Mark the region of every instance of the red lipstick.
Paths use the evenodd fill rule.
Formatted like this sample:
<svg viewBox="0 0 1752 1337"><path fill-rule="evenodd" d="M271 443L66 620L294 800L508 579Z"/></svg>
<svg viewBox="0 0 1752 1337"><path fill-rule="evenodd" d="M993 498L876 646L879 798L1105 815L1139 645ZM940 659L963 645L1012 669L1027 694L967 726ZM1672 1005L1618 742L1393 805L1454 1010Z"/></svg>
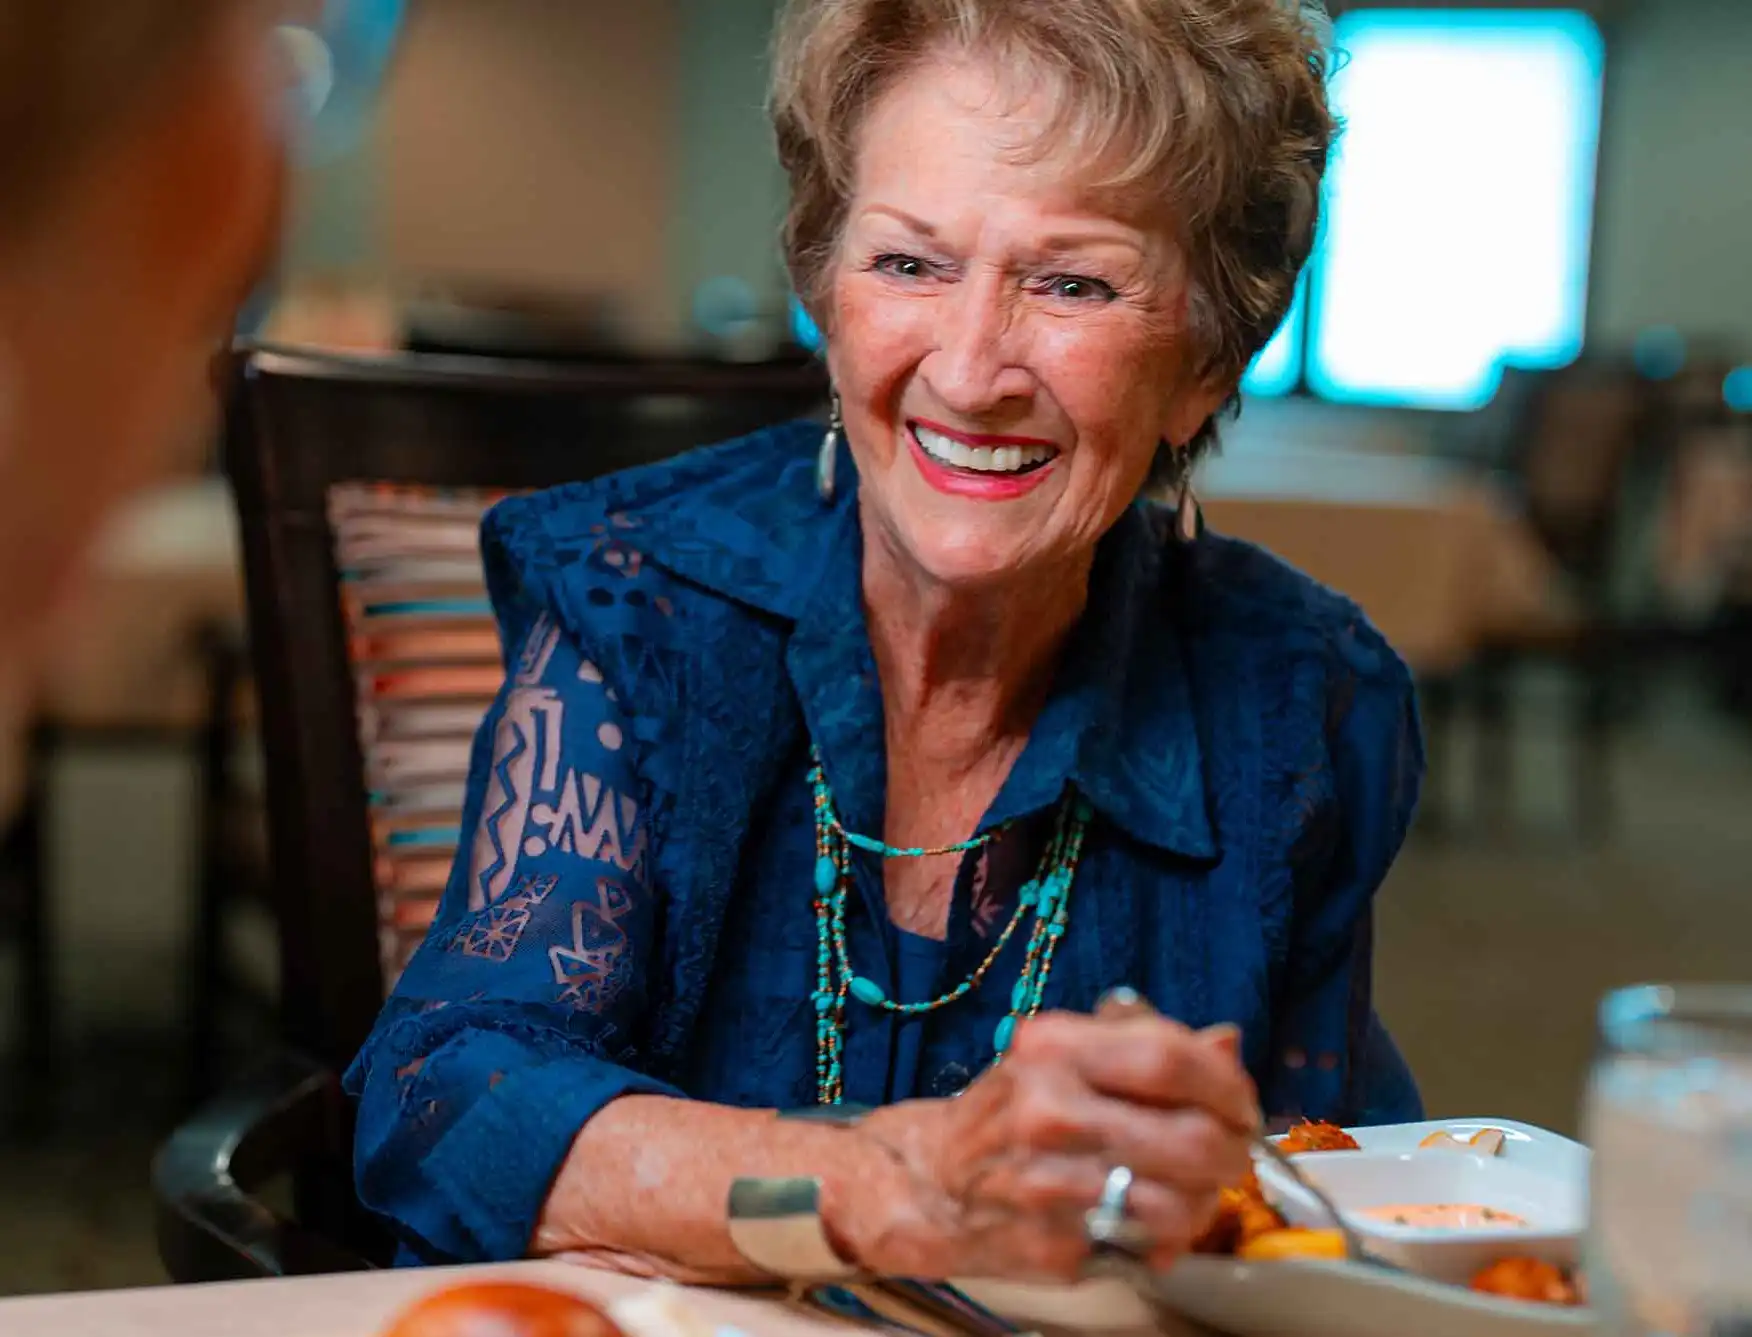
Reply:
<svg viewBox="0 0 1752 1337"><path fill-rule="evenodd" d="M970 447L995 448L1008 446L1029 447L1042 446L1057 450L1057 443L1048 439L1020 436L964 433L928 419L911 419L912 423L927 430Z"/></svg>
<svg viewBox="0 0 1752 1337"><path fill-rule="evenodd" d="M905 433L911 456L923 479L934 489L947 495L992 502L1017 499L1033 491L1043 483L1056 467L1058 456L1029 471L1022 473L990 473L953 467L931 457L919 442L910 424ZM975 437L942 429L924 420L914 420L918 426L969 446L1051 446L1055 443L1035 438L987 436Z"/></svg>

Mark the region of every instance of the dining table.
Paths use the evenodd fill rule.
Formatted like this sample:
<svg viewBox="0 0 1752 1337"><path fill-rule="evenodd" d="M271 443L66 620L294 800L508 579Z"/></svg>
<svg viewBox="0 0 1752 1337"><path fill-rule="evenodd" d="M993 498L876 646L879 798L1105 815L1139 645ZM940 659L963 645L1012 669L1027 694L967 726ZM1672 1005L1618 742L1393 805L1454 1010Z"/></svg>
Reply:
<svg viewBox="0 0 1752 1337"><path fill-rule="evenodd" d="M1202 466L1194 487L1210 529L1255 543L1354 602L1419 676L1434 677L1457 671L1492 642L1533 632L1558 634L1575 624L1576 610L1561 576L1508 487L1478 467L1413 450L1348 450L1325 445L1266 442L1226 450Z"/></svg>
<svg viewBox="0 0 1752 1337"><path fill-rule="evenodd" d="M611 1309L632 1299L662 1296L665 1318L684 1321L637 1325L633 1337L702 1337L852 1337L898 1330L821 1313L775 1291L675 1287L562 1259L427 1269L400 1269L0 1299L0 1333L7 1337L379 1337L402 1311L420 1299L448 1286L493 1281L515 1281L568 1291ZM1153 1314L1125 1289L1097 1281L1080 1288L1026 1288L1029 1327L1047 1334L1097 1330L1107 1337L1221 1337L1190 1323Z"/></svg>

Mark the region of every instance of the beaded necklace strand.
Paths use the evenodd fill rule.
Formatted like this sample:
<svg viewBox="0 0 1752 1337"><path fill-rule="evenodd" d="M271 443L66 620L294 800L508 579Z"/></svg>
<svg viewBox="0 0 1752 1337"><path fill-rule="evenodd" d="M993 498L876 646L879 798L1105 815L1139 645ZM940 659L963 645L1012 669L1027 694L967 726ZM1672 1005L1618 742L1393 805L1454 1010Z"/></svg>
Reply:
<svg viewBox="0 0 1752 1337"><path fill-rule="evenodd" d="M1020 1019L1039 1012L1054 955L1068 923L1068 899L1092 813L1082 797L1068 792L1058 811L1054 829L1034 876L1021 888L1015 910L985 957L967 978L934 1000L912 1003L895 1002L877 982L854 971L850 961L846 929L846 908L851 886L850 856L853 848L888 858L918 858L967 852L987 845L1008 829L1009 824L961 842L934 848L899 848L845 829L837 814L818 753L812 750L809 778L813 794L816 847L814 908L818 939L817 980L813 1000L816 1015L818 1104L831 1105L842 1102L846 999L848 994L866 1006L906 1016L936 1011L966 996L980 983L1027 918L1033 916L1024 958L1009 1010L994 1032L994 1062L1001 1061Z"/></svg>

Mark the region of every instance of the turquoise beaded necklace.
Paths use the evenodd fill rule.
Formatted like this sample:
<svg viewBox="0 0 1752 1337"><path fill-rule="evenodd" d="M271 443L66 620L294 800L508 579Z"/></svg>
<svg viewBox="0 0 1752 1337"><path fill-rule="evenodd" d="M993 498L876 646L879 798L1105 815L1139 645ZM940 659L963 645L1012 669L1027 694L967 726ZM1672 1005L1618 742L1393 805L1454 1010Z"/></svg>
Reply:
<svg viewBox="0 0 1752 1337"><path fill-rule="evenodd" d="M1060 807L1052 834L1034 876L1021 888L1015 910L984 959L965 980L935 999L914 1003L895 1002L873 979L855 973L850 963L846 931L846 909L851 883L850 858L853 848L888 858L917 858L966 852L983 847L1007 829L1007 825L965 841L934 848L899 848L845 829L838 817L818 753L812 752L810 781L813 793L816 848L814 909L818 934L817 980L813 1000L816 1014L818 1103L831 1106L843 1100L843 1058L847 994L867 1007L910 1016L938 1010L966 996L980 983L1027 918L1033 918L1020 975L1012 993L1010 1010L994 1031L994 1061L1002 1059L1020 1019L1039 1012L1054 955L1068 923L1068 901L1091 813L1085 800L1069 792Z"/></svg>

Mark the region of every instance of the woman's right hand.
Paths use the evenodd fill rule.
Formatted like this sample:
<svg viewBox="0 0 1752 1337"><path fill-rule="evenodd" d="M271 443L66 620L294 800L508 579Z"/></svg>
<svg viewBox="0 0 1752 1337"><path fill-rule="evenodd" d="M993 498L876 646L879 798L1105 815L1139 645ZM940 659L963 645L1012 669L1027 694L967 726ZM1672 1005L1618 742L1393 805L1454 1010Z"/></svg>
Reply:
<svg viewBox="0 0 1752 1337"><path fill-rule="evenodd" d="M1239 1181L1249 1165L1251 1135L1260 1120L1256 1094L1238 1056L1238 1037L1231 1027L1198 1033L1154 1013L1103 1017L1054 1012L1025 1020L1004 1060L954 1099L907 1102L876 1111L858 1128L898 1162L900 1188L879 1194L849 1184L829 1210L828 1228L852 1259L874 1272L930 1278L958 1276L1075 1280L1090 1255L1084 1214L1096 1205L1110 1169L1123 1165L1134 1173L1127 1208L1154 1242L1148 1261L1163 1268L1182 1255L1215 1215L1218 1189Z"/></svg>

